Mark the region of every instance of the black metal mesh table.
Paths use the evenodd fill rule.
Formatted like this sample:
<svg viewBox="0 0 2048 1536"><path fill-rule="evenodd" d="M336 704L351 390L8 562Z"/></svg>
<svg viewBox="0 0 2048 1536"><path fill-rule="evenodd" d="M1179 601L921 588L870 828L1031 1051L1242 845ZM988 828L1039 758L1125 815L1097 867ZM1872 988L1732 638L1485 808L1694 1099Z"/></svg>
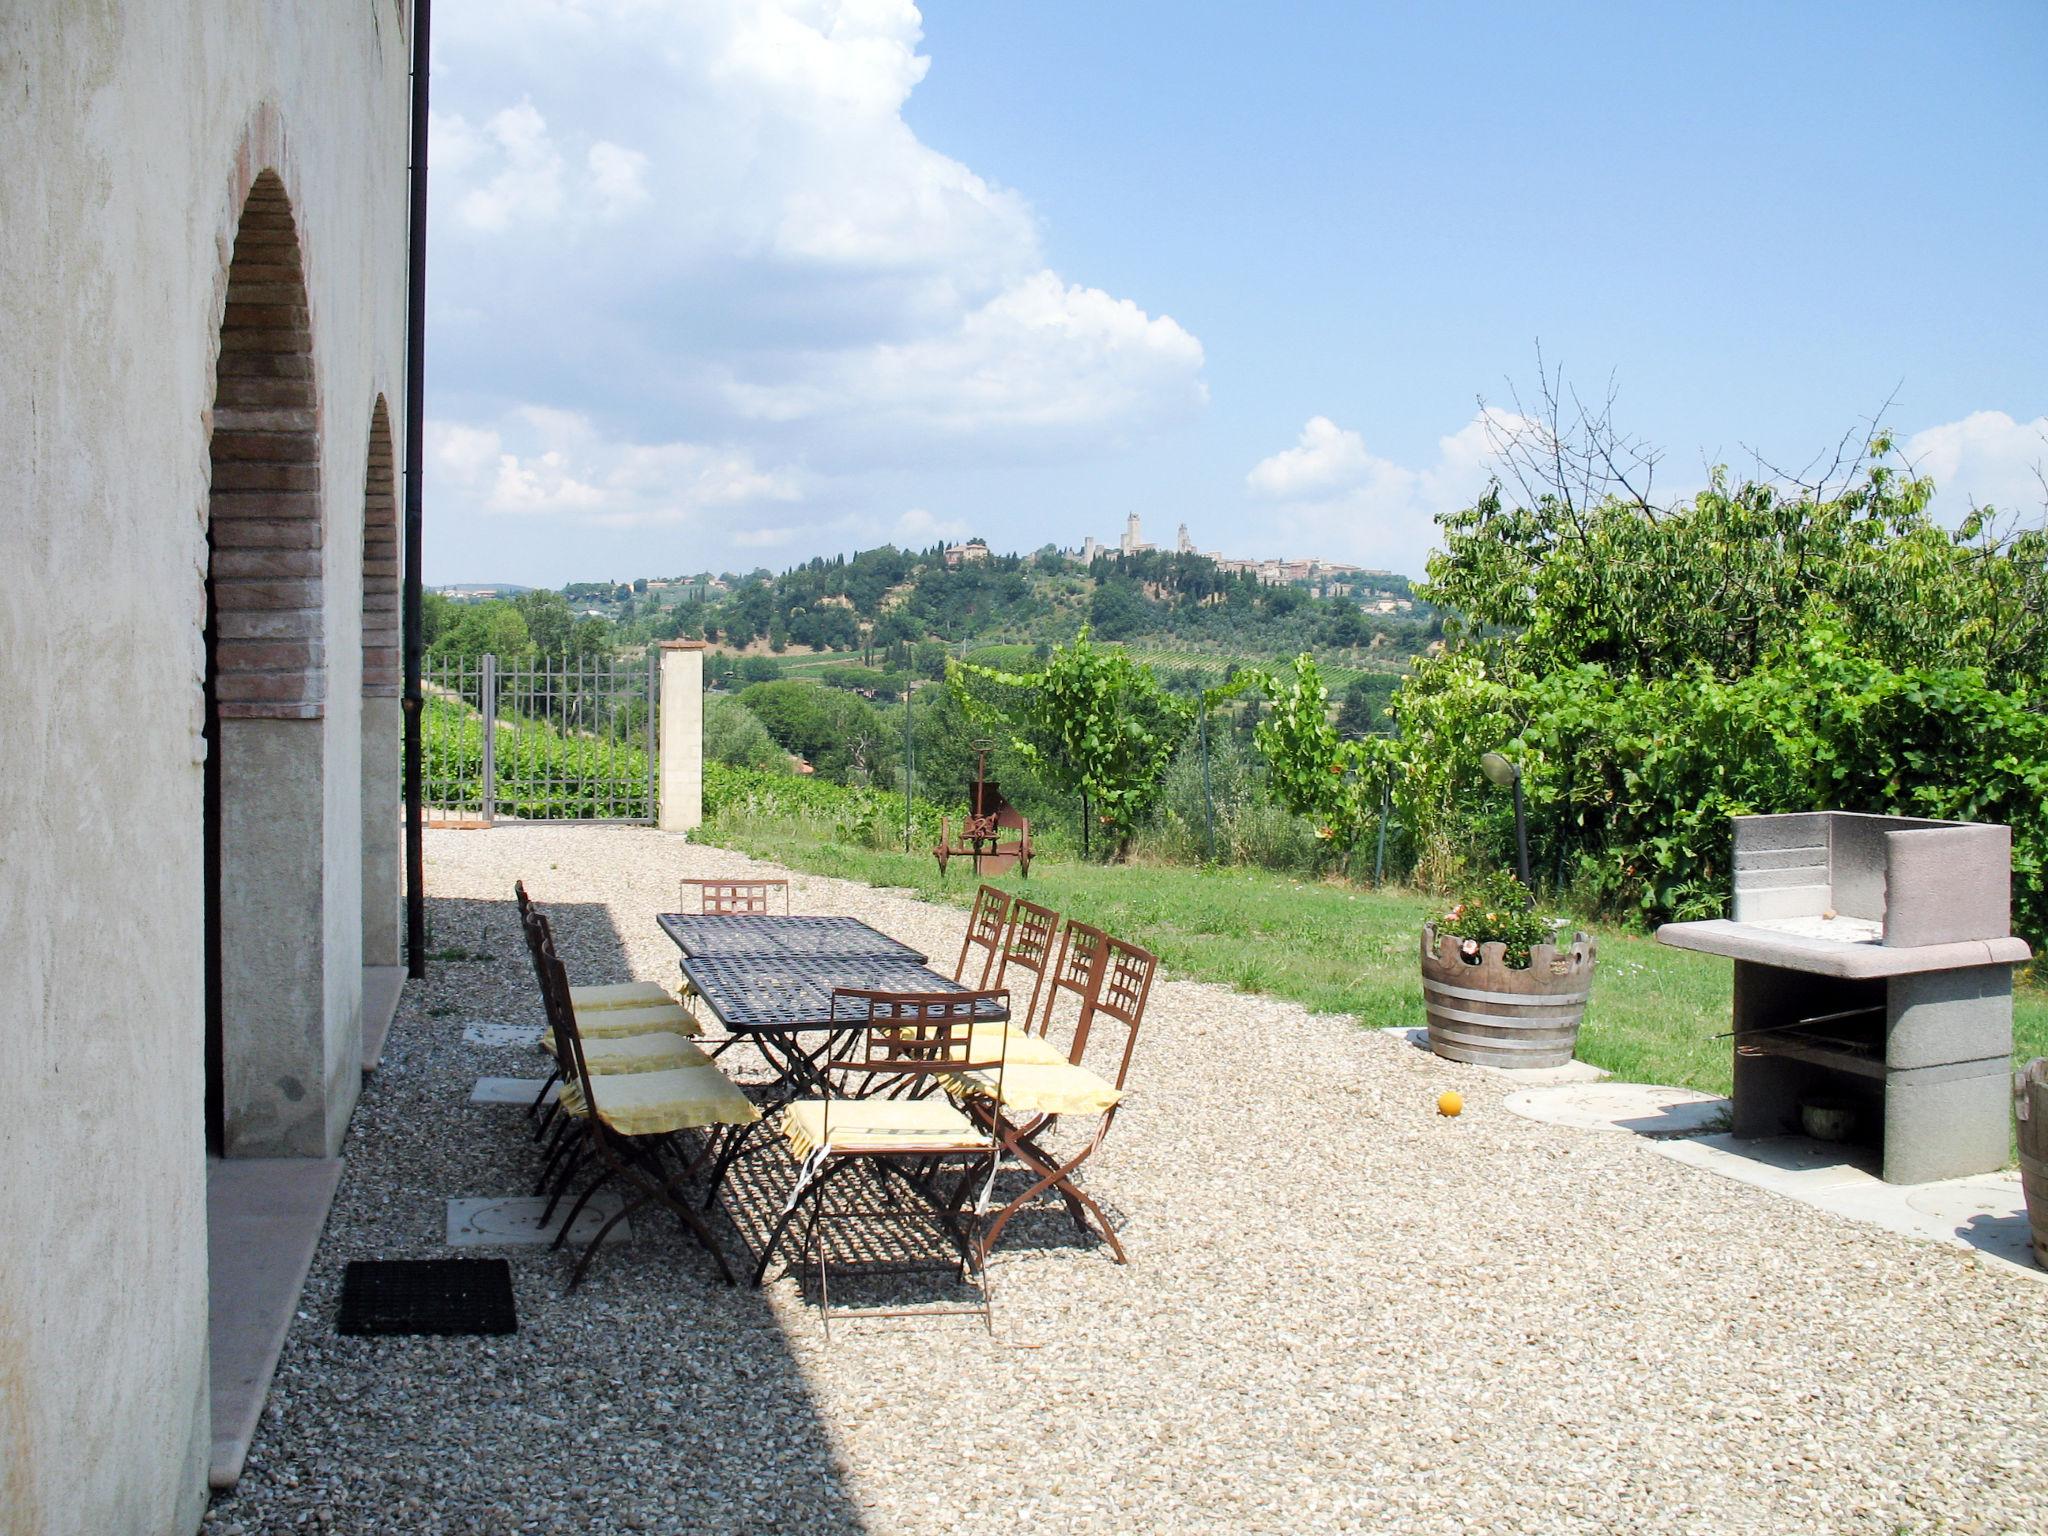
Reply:
<svg viewBox="0 0 2048 1536"><path fill-rule="evenodd" d="M913 959L892 955L778 955L685 955L682 971L722 1025L732 1032L786 1033L830 1028L834 1024L833 993L837 987L899 992L954 993L970 990ZM842 1027L859 1024L859 1011L842 1004L836 1023ZM992 1002L984 1002L980 1012L991 1021L1001 1021L1007 1013Z"/></svg>
<svg viewBox="0 0 2048 1536"><path fill-rule="evenodd" d="M905 960L921 965L929 957L856 918L844 916L704 915L667 913L657 915L659 925L686 957L880 956Z"/></svg>

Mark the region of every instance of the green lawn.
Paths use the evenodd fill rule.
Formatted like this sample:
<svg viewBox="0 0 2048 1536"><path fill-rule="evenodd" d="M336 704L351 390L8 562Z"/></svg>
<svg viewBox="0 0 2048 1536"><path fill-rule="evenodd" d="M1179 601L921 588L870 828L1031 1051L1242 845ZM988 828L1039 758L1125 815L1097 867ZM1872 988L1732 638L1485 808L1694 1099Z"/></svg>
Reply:
<svg viewBox="0 0 2048 1536"><path fill-rule="evenodd" d="M1418 964L1420 926L1431 903L1408 891L1354 889L1251 869L1206 870L1162 865L1108 866L1039 860L1028 883L1011 876L996 883L1155 950L1176 973L1297 1000L1313 1010L1351 1014L1366 1027L1423 1024ZM1680 1085L1725 1095L1730 1085L1731 1045L1712 1037L1729 1028L1730 962L1662 947L1646 936L1600 926L1595 984L1579 1043L1578 1056L1625 1079ZM757 824L744 829L709 829L712 840L802 870L883 886L911 888L927 899L967 904L977 883L970 869L957 862L943 883L929 855L870 851L819 840L795 825L775 830ZM2023 987L2016 1010L2017 1061L2048 1053L2048 991Z"/></svg>

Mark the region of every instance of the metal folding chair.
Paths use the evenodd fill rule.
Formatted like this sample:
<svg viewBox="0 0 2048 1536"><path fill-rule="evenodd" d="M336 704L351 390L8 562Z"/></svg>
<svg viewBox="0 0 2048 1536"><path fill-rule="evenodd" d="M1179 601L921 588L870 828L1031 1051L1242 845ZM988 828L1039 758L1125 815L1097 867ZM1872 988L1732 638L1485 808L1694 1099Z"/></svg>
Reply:
<svg viewBox="0 0 2048 1536"><path fill-rule="evenodd" d="M1018 898L1011 903L1009 920L993 985L999 988L1006 986L1012 967L1032 976L1031 992L1023 1011L1020 1033L1029 1034L1047 978L1054 968L1054 941L1060 929L1060 916L1049 908Z"/></svg>
<svg viewBox="0 0 2048 1536"><path fill-rule="evenodd" d="M547 1219L577 1169L584 1161L595 1161L603 1170L583 1191L564 1218L552 1246L560 1249L592 1195L617 1179L630 1195L593 1236L573 1268L568 1289L574 1291L607 1235L620 1221L654 1203L671 1211L712 1257L720 1276L731 1286L735 1279L714 1237L675 1181L708 1160L721 1130L753 1122L759 1113L700 1051L695 1062L668 1071L609 1075L592 1072L569 997L566 972L555 953L544 915L536 913L548 1007L558 1044L568 1064L562 1106L582 1130L575 1153L543 1220ZM708 1132L707 1146L695 1159L684 1160L676 1138L692 1128ZM680 1172L674 1175L662 1164L665 1155L676 1159Z"/></svg>
<svg viewBox="0 0 2048 1536"><path fill-rule="evenodd" d="M986 1249L964 1226L965 1197L978 1181L984 1193L991 1188L1000 1150L996 1132L964 1112L946 1090L966 1072L1003 1081L1004 1037L975 1028L981 1014L1008 1011L1009 995L1001 990L918 994L838 988L833 997L834 1030L853 1039L854 1049L826 1064L824 1096L796 1101L784 1108L780 1130L800 1165L795 1185L761 1255L754 1278L759 1285L786 1232L800 1215L807 1215L800 1252L816 1251L821 1306L828 1333L831 1314L828 1265L819 1222L827 1214L826 1195L851 1168L868 1168L886 1194L893 1185L910 1191L931 1211L958 1254L958 1274L974 1273L981 1292L980 1307L861 1312L863 1316L974 1315L993 1328L990 1291L983 1261ZM960 1171L950 1191L940 1180L949 1164ZM865 1213L894 1216L903 1207Z"/></svg>
<svg viewBox="0 0 2048 1536"><path fill-rule="evenodd" d="M679 904L685 906L692 887L698 891L699 910L702 915L771 915L772 895L779 890L783 915L789 914L789 880L780 878L684 878L680 883Z"/></svg>
<svg viewBox="0 0 2048 1536"><path fill-rule="evenodd" d="M660 988L661 1004L644 1006L612 1006L589 1000L588 989L568 988L566 1007L583 1021L582 1032L589 1040L592 1070L602 1073L659 1070L677 1065L696 1052L685 1037L701 1032L694 1016ZM543 963L542 936L549 933L544 913L528 898L521 881L514 886L521 913L521 924L545 1007L548 1003L549 976ZM544 1136L557 1111L548 1102L549 1091L568 1079L551 1011L550 1027L541 1044L555 1060L528 1108L529 1118L539 1116L534 1138Z"/></svg>
<svg viewBox="0 0 2048 1536"><path fill-rule="evenodd" d="M1108 936L1099 928L1069 920L1038 1035L1046 1037L1061 993L1079 996L1080 1006L1064 1063L1021 1052L1003 1084L975 1080L969 1106L976 1119L996 1132L1005 1152L1036 1176L1032 1185L993 1214L982 1230L983 1255L1018 1211L1049 1189L1060 1195L1078 1229L1087 1232L1092 1221L1119 1264L1127 1259L1109 1218L1076 1181L1078 1170L1100 1149L1124 1097L1128 1074L1158 960L1149 952ZM1061 1117L1087 1113L1098 1115L1092 1136L1078 1153L1062 1159L1044 1141ZM1099 1025L1121 1026L1121 1040L1109 1039L1115 1058L1114 1076L1097 1073L1086 1066L1089 1043L1110 1037Z"/></svg>
<svg viewBox="0 0 2048 1536"><path fill-rule="evenodd" d="M984 952L980 975L971 985L985 988L1001 951L1012 900L1008 893L984 883L979 888L973 905L953 979L964 983L970 949L979 948Z"/></svg>

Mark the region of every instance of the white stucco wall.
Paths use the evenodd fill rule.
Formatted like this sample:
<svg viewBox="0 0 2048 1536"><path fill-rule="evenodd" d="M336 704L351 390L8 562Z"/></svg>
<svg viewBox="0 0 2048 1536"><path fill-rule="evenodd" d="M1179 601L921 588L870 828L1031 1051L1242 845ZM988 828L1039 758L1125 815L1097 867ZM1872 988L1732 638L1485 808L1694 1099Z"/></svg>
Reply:
<svg viewBox="0 0 2048 1536"><path fill-rule="evenodd" d="M240 195L266 166L282 173L304 244L320 408L329 693L324 732L322 976L327 1137L335 1143L358 1080L349 1066L360 1021L360 525L366 436L374 397L402 400L407 57L399 0L157 0L12 0L0 10L0 80L9 148L0 161L0 812L0 1497L0 1530L85 1536L189 1531L203 1507L207 1443L200 674L212 367Z"/></svg>

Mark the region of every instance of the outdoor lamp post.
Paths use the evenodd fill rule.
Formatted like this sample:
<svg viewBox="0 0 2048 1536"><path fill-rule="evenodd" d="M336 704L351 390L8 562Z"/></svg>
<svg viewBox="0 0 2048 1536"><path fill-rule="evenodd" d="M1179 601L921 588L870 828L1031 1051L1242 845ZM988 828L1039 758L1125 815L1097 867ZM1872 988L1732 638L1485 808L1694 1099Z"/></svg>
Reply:
<svg viewBox="0 0 2048 1536"><path fill-rule="evenodd" d="M1521 768L1500 753L1491 751L1481 755L1480 766L1487 779L1496 786L1513 786L1518 875L1525 888L1532 888L1527 841Z"/></svg>

